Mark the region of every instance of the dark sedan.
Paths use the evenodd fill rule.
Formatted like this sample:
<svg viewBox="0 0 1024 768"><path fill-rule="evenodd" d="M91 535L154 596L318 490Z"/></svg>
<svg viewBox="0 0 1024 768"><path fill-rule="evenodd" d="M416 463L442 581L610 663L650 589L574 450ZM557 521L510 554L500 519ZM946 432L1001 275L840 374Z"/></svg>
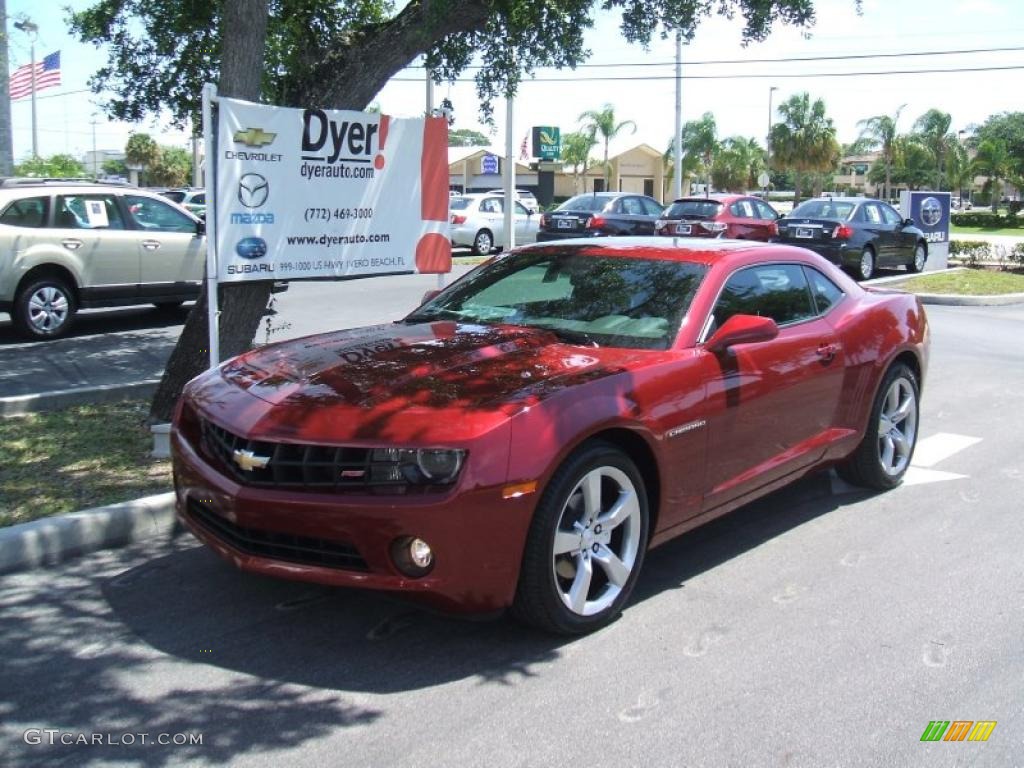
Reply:
<svg viewBox="0 0 1024 768"><path fill-rule="evenodd" d="M595 192L572 197L553 211L542 215L537 240L539 242L572 238L596 236L653 235L656 223L665 207L649 196L618 192Z"/></svg>
<svg viewBox="0 0 1024 768"><path fill-rule="evenodd" d="M820 254L833 263L842 266L861 279L870 279L878 267L906 266L909 272L920 272L924 267L928 253L925 236L909 219L903 219L897 211L887 204L874 199L833 197L807 200L777 222L779 241L807 248Z"/></svg>

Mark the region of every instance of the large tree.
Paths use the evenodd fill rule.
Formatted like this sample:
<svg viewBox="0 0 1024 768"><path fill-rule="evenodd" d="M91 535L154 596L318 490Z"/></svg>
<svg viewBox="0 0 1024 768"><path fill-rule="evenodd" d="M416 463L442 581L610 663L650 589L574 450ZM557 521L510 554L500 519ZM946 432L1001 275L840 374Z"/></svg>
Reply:
<svg viewBox="0 0 1024 768"><path fill-rule="evenodd" d="M891 180L895 149L895 143L897 136L897 123L901 112L906 105L899 106L893 116L885 115L879 115L864 119L858 122L861 132L858 141L866 141L871 148L881 150L884 172L885 198L888 202L891 198Z"/></svg>
<svg viewBox="0 0 1024 768"><path fill-rule="evenodd" d="M1003 194L1003 183L1012 173L1013 160L1005 142L997 138L987 138L980 141L973 162L974 173L988 177L986 187L990 193L992 213L996 213Z"/></svg>
<svg viewBox="0 0 1024 768"><path fill-rule="evenodd" d="M832 119L827 116L825 102L819 98L812 102L808 93L804 92L792 96L778 106L778 111L781 119L773 125L770 137L772 161L775 165L794 171L795 204L800 202L803 182L809 174L815 187L820 187L825 174L834 170L838 163L841 153Z"/></svg>
<svg viewBox="0 0 1024 768"><path fill-rule="evenodd" d="M591 165L590 153L596 142L595 138L585 131L579 131L566 134L561 137L561 161L572 168L574 191L577 195L581 192L580 183L582 177Z"/></svg>
<svg viewBox="0 0 1024 768"><path fill-rule="evenodd" d="M765 168L765 151L754 138L745 138L740 135L724 139L713 161L711 171L711 177L716 189L734 192L744 192L757 187L757 177Z"/></svg>
<svg viewBox="0 0 1024 768"><path fill-rule="evenodd" d="M487 147L491 143L487 136L480 132L470 129L457 129L449 131L448 145L452 147Z"/></svg>
<svg viewBox="0 0 1024 768"><path fill-rule="evenodd" d="M589 0L413 0L400 6L384 0L352 0L343 3L324 0L102 0L71 16L72 29L84 40L108 48L110 60L91 80L92 88L108 97L107 110L117 118L134 121L167 110L178 123L197 122L203 83L219 81L221 93L288 106L363 109L393 76L421 56L438 82L455 78L473 62L481 65L476 77L482 116L489 119L493 98L515 92L522 77L540 66L572 67L586 59L583 36L599 10L622 12L621 34L627 42L646 44L656 34L692 37L699 22L711 13L744 17L743 41L764 39L776 21L804 27L814 22L813 0L698 0L606 0L598 5ZM227 355L250 345L268 294L254 283L224 291L249 299L226 299L222 312L222 348ZM200 329L205 331L205 307L199 305L191 314L154 404L153 418L168 418L173 399L165 396L203 368L200 355L180 353L184 344L202 348ZM229 62L242 51L251 68L245 81L228 79ZM257 316L251 325L234 317L245 304L245 317Z"/></svg>
<svg viewBox="0 0 1024 768"><path fill-rule="evenodd" d="M613 139L627 127L631 128L634 134L636 130L636 125L634 121L630 120L617 121L614 108L611 104L605 104L601 110L588 110L581 114L578 119L581 123L583 132L595 143L600 136L603 147L603 164L605 179L605 189L610 190L609 142Z"/></svg>
<svg viewBox="0 0 1024 768"><path fill-rule="evenodd" d="M914 135L918 141L930 151L933 156L935 171L932 185L933 189L940 190L948 186L946 168L948 156L951 148L956 142L956 137L950 130L952 120L950 114L937 109L932 108L917 119L912 128Z"/></svg>

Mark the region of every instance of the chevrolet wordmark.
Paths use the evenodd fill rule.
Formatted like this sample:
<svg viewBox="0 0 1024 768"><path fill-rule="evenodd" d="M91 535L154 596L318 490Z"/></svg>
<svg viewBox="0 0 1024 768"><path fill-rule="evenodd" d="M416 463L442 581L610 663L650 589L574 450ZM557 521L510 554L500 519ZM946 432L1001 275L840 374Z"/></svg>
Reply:
<svg viewBox="0 0 1024 768"><path fill-rule="evenodd" d="M522 247L465 275L398 323L289 340L244 354L191 381L178 406L172 436L178 513L200 539L243 570L311 582L406 592L451 612L490 612L510 607L520 619L554 632L581 633L603 626L618 615L636 584L646 550L809 473L833 465L849 481L880 490L897 486L909 466L918 433L918 401L927 363L928 325L920 301L906 293L863 288L826 260L805 249L773 244L661 237L565 241Z"/></svg>

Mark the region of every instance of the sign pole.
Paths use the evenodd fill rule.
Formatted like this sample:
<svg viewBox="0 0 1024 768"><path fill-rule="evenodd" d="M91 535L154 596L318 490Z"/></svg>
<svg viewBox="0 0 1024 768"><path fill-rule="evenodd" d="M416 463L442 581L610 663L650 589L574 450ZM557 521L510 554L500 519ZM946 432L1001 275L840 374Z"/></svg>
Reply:
<svg viewBox="0 0 1024 768"><path fill-rule="evenodd" d="M506 93L506 132L504 190L504 224L505 234L504 243L506 252L515 247L515 220L514 215L516 198L514 194L516 183L516 170L515 165L513 123L514 109L514 96L510 93Z"/></svg>
<svg viewBox="0 0 1024 768"><path fill-rule="evenodd" d="M216 250L216 231L217 211L215 191L216 187L216 152L212 114L212 105L217 99L217 87L209 83L203 87L202 100L203 138L206 163L205 181L206 199L208 203L206 221L206 282L208 307L209 351L210 369L216 368L219 363L219 319L218 290L218 260Z"/></svg>

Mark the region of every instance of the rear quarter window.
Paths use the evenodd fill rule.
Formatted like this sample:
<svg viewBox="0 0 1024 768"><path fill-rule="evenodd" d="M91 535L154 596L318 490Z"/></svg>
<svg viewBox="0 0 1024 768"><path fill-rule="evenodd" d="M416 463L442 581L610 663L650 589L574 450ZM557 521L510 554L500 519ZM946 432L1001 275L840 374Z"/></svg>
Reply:
<svg viewBox="0 0 1024 768"><path fill-rule="evenodd" d="M32 197L13 201L0 214L0 224L11 226L31 228L40 228L45 226L49 207L49 197Z"/></svg>

